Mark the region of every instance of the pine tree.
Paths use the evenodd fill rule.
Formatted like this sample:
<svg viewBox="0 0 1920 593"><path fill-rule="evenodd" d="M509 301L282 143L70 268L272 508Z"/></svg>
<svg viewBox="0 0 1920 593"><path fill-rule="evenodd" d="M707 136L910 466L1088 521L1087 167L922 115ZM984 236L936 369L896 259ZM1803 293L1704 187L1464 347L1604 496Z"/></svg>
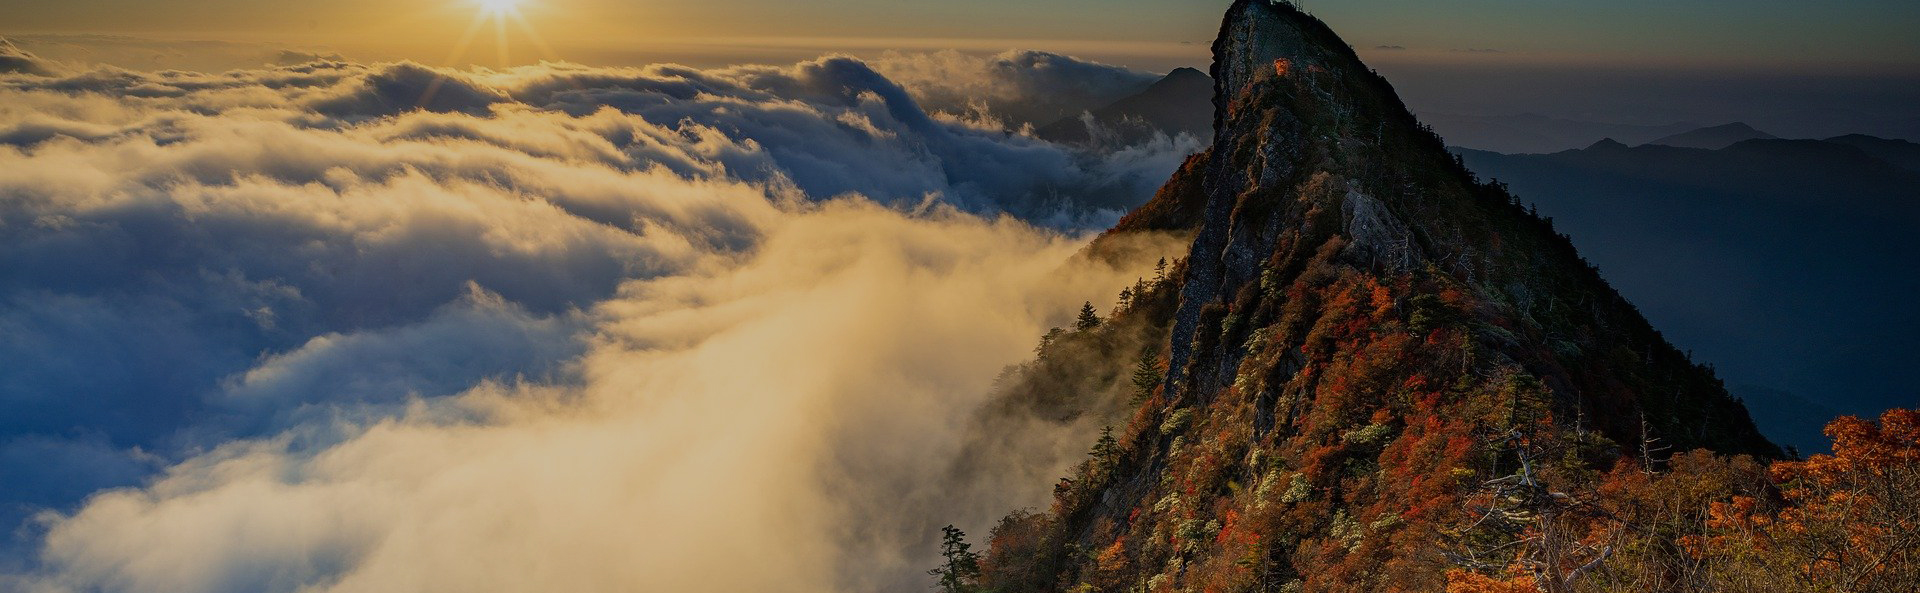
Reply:
<svg viewBox="0 0 1920 593"><path fill-rule="evenodd" d="M970 593L976 590L976 583L980 575L979 554L971 551L971 545L965 541L965 533L952 525L942 527L942 555L945 561L941 567L929 570L928 574L938 577L936 588L946 593Z"/></svg>
<svg viewBox="0 0 1920 593"><path fill-rule="evenodd" d="M1091 456L1098 467L1104 471L1112 467L1118 459L1120 453L1117 441L1113 435L1113 430L1111 426L1104 426L1099 437L1091 452Z"/></svg>
<svg viewBox="0 0 1920 593"><path fill-rule="evenodd" d="M1080 311L1076 323L1077 330L1087 330L1092 329L1100 325L1101 320L1096 311L1090 302L1086 302Z"/></svg>
<svg viewBox="0 0 1920 593"><path fill-rule="evenodd" d="M1131 381L1135 388L1132 402L1136 405L1151 395L1154 389L1159 386L1163 378L1158 366L1158 359L1157 352L1150 346L1142 349L1141 355L1132 374Z"/></svg>

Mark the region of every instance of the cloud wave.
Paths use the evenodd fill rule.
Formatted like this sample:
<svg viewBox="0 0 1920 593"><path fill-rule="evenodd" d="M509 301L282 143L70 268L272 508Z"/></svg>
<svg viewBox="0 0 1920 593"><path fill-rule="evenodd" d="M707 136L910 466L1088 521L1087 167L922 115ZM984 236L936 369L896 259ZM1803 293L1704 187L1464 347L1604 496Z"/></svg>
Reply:
<svg viewBox="0 0 1920 593"><path fill-rule="evenodd" d="M447 71L413 64L358 64L319 57L296 65L216 74L101 69L58 76L0 75L0 351L0 476L25 475L35 487L10 491L0 521L35 517L14 541L0 587L31 591L836 590L918 586L925 511L854 503L906 496L992 512L953 520L983 524L997 511L1039 502L1045 491L971 491L956 501L939 484L995 374L1087 299L1103 304L1138 268L1073 258L1083 241L1067 229L1098 227L1143 198L1191 146L1170 139L1112 154L1079 152L923 107L915 92L860 61L835 56L789 66L596 68L557 64L502 70ZM877 526L863 536L899 539L893 555L846 544L847 525ZM1073 459L1046 453L1007 469L1054 475Z"/></svg>
<svg viewBox="0 0 1920 593"><path fill-rule="evenodd" d="M51 64L35 55L20 48L4 37L0 37L0 74L25 74L43 76L53 76L57 71Z"/></svg>

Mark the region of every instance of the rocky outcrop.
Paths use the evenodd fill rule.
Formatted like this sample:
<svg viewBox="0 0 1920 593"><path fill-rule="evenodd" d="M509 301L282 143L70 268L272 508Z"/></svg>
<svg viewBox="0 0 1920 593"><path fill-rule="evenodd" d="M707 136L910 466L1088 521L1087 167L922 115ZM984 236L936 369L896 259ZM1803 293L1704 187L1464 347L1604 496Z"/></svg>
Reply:
<svg viewBox="0 0 1920 593"><path fill-rule="evenodd" d="M1157 200L1205 201L1192 225L1196 232L1173 328L1165 390L1176 397L1206 398L1242 359L1233 351L1194 352L1195 338L1210 307L1226 312L1257 306L1258 295L1239 294L1264 272L1303 259L1328 240L1341 240L1340 263L1386 278L1434 273L1487 293L1503 309L1479 312L1497 325L1510 318L1532 326L1563 350L1600 348L1619 342L1638 352L1671 348L1550 226L1518 208L1502 188L1480 184L1401 103L1388 83L1372 71L1323 23L1284 3L1240 0L1230 8L1214 46L1216 139L1197 165L1199 197L1162 195ZM1641 408L1667 405L1638 401L1651 396L1604 388L1552 356L1514 354L1513 361L1562 389L1557 395L1570 413L1601 412L1635 419L1601 422L1623 440L1638 429ZM1763 453L1773 449L1738 418L1723 436L1686 442ZM1712 379L1699 372L1703 392L1669 397L1707 401L1722 416L1745 416ZM1668 433L1700 433L1685 419L1674 416L1659 423ZM1567 298L1587 308L1578 319L1563 316ZM1554 351L1553 345L1515 343L1515 350ZM1625 369L1590 369L1595 376Z"/></svg>
<svg viewBox="0 0 1920 593"><path fill-rule="evenodd" d="M1531 215L1500 185L1479 183L1331 29L1287 3L1240 0L1229 9L1214 48L1215 134L1209 149L1191 158L1157 195L1111 232L1187 229L1194 234L1188 257L1176 265L1179 292L1166 345L1164 381L1138 408L1117 443L1058 486L1050 514L1011 516L996 536L984 583L1000 591L1063 590L1082 585L1097 590L1440 590L1447 565L1440 536L1458 517L1459 498L1472 485L1511 471L1511 442L1555 443L1571 476L1610 465L1651 439L1665 452L1703 447L1725 452L1779 455L1713 375L1666 342L1548 223Z"/></svg>

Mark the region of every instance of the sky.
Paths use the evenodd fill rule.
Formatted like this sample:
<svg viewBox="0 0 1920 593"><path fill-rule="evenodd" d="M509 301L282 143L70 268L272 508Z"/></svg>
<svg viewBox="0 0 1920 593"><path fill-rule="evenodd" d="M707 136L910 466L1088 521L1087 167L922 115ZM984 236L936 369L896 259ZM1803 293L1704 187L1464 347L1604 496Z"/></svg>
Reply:
<svg viewBox="0 0 1920 593"><path fill-rule="evenodd" d="M1699 66L1767 70L1913 71L1920 63L1920 5L1900 0L1856 0L1822 3L1775 0L1727 0L1582 2L1569 0L1352 0L1308 2L1305 7L1337 28L1357 47L1398 46L1429 60L1465 60L1472 54L1516 59L1658 66ZM919 43L990 44L1014 41L1099 48L1149 67L1201 55L1216 29L1221 2L1197 0L978 0L966 2L904 2L896 0L734 1L652 0L522 0L517 12L564 58L595 62L646 58L621 51L622 47L680 43L725 43L747 48L806 42L848 48ZM102 33L233 41L274 42L427 61L438 60L475 12L472 0L338 0L323 2L232 0L7 0L3 34ZM1202 46L1200 54L1181 43Z"/></svg>
<svg viewBox="0 0 1920 593"><path fill-rule="evenodd" d="M364 61L409 60L429 65L490 66L564 60L598 67L677 63L700 67L745 63L789 63L833 52L871 58L892 51L958 50L983 56L1010 49L1038 49L1150 72L1206 65L1222 2L1209 0L1092 0L928 2L891 0L733 1L518 0L511 20L490 21L479 0L341 0L323 3L237 0L0 0L8 16L0 33L43 57L73 63L105 63L130 68L217 71L320 55ZM1640 125L1748 123L1784 137L1819 137L1858 132L1898 138L1920 138L1920 121L1909 108L1920 95L1920 4L1896 0L1858 0L1835 3L1718 0L1601 2L1493 0L1308 2L1306 8L1335 27L1375 67L1394 80L1407 104L1422 115L1496 117L1538 114L1572 121Z"/></svg>

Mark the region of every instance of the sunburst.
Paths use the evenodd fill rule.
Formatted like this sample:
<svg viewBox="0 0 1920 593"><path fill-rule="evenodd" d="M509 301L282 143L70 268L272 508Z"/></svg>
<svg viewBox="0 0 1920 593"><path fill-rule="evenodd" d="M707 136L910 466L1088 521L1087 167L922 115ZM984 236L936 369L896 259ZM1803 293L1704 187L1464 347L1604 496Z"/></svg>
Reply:
<svg viewBox="0 0 1920 593"><path fill-rule="evenodd" d="M491 21L495 34L495 44L500 68L510 66L510 58L507 27L510 23L519 29L535 48L542 53L545 59L559 59L540 35L528 24L521 11L527 0L467 0L479 9L466 30L457 42L448 60L449 64L456 63L465 53L480 30Z"/></svg>
<svg viewBox="0 0 1920 593"><path fill-rule="evenodd" d="M520 4L520 0L474 0L484 12L500 15L515 13L517 8Z"/></svg>
<svg viewBox="0 0 1920 593"><path fill-rule="evenodd" d="M558 61L559 57L526 20L520 12L525 0L466 0L478 8L471 22L456 42L445 62L449 66L457 66L482 28L491 22L495 33L496 56L499 67L506 68L512 66L507 29L510 22L520 30L528 41L547 59ZM436 77L422 93L418 106L425 106L445 80Z"/></svg>

